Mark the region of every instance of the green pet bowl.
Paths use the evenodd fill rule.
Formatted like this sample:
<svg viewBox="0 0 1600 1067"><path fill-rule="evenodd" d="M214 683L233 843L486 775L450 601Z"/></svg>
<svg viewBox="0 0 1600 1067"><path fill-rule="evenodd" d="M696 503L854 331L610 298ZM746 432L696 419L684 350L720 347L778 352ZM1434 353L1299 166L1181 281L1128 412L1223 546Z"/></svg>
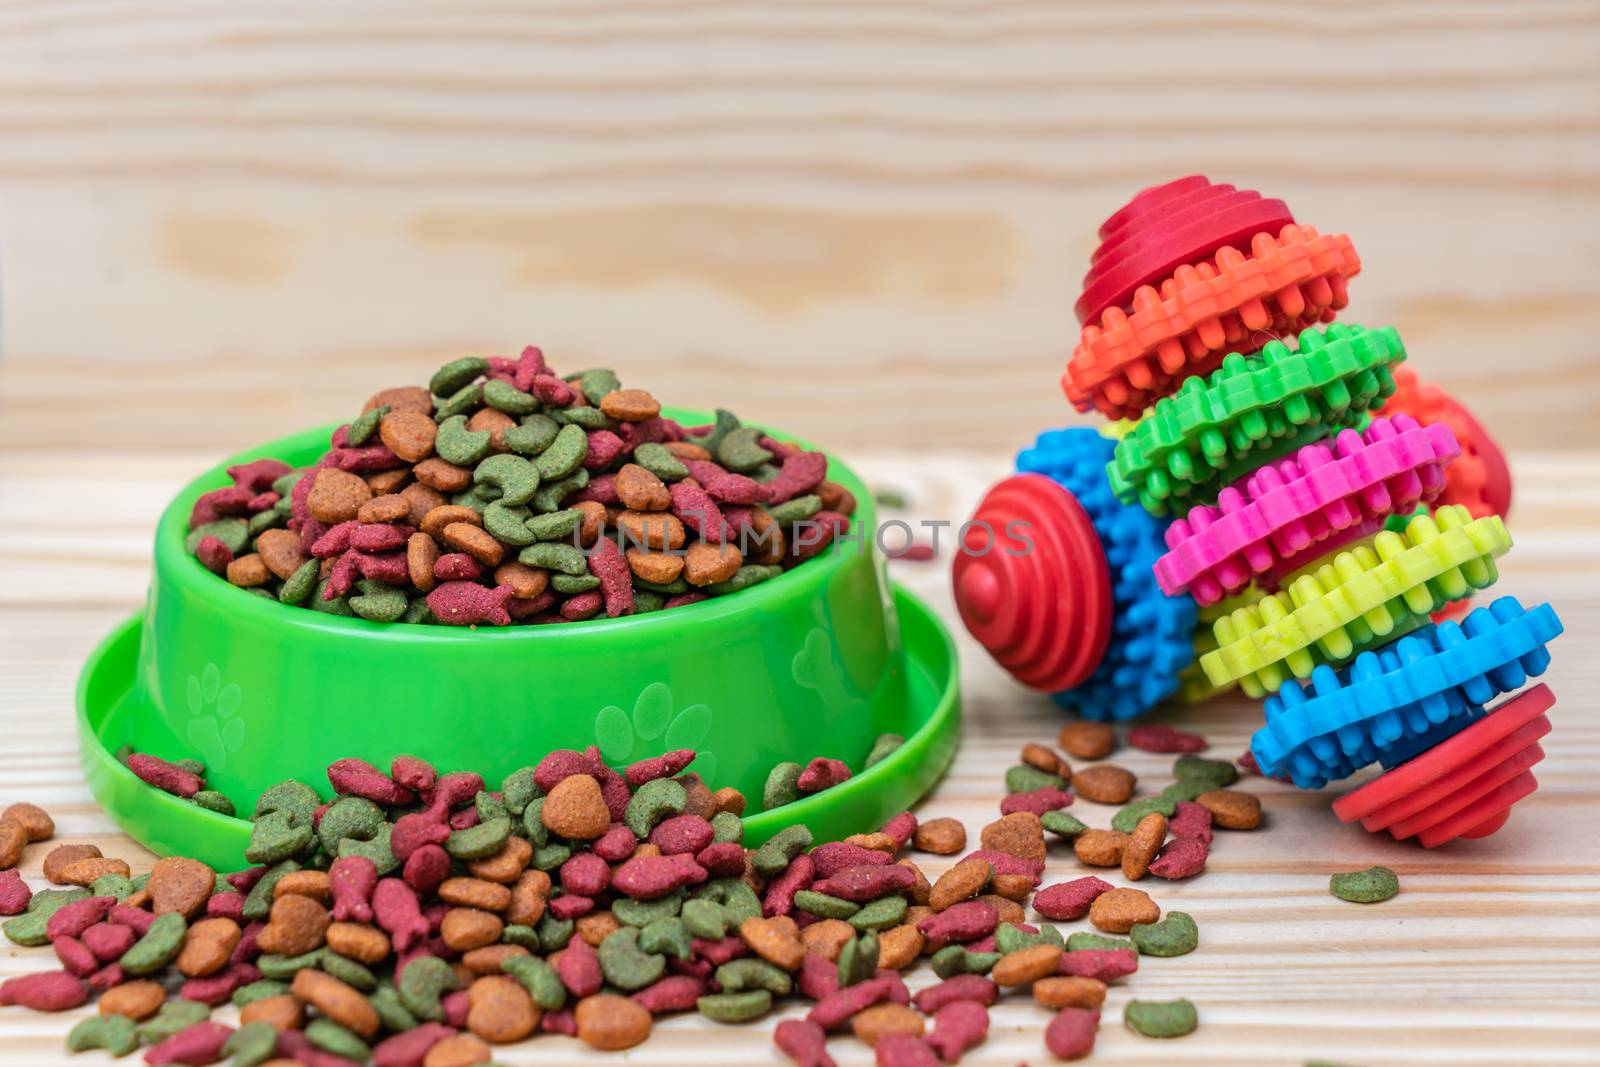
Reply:
<svg viewBox="0 0 1600 1067"><path fill-rule="evenodd" d="M925 604L887 581L885 563L868 536L743 592L663 612L558 625L475 629L371 622L282 605L235 588L206 570L184 548L188 514L200 493L228 483L225 467L269 455L306 466L326 451L330 427L294 435L237 455L189 484L164 512L156 532L153 576L145 609L116 628L91 654L79 678L77 709L83 767L94 797L125 831L157 853L192 855L223 871L241 868L251 824L201 808L140 782L113 754L123 747L169 759L196 758L207 764L207 782L246 813L264 788L293 777L331 796L324 768L341 757L358 756L384 768L398 754L417 754L445 770L478 770L491 785L554 749L597 745L613 767L680 747L700 752L692 767L713 787L735 785L758 807L764 780L776 762L840 757L860 773L837 787L746 820L746 840L754 845L792 823L806 823L821 841L872 829L928 792L953 756L959 728L957 664L951 637ZM833 460L828 475L856 495L856 528L875 529L872 495L852 471ZM859 770L876 736L901 733L908 742L870 770ZM708 420L700 413L668 411L688 425Z"/></svg>

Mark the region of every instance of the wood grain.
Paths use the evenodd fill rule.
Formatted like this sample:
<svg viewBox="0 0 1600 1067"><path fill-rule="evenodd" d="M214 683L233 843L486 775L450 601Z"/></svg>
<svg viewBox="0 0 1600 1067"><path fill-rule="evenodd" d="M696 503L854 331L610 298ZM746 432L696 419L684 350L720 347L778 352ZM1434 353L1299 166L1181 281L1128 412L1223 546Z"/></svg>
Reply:
<svg viewBox="0 0 1600 1067"><path fill-rule="evenodd" d="M1054 385L1076 333L1070 309L1099 221L1139 186L1196 170L1284 197L1307 222L1353 235L1365 263L1349 318L1399 326L1423 372L1460 391L1512 448L1576 448L1597 443L1600 310L1600 7L1582 0L1471 0L1442 7L1341 0L1322 3L904 2L365 3L0 2L0 438L9 446L46 435L61 414L40 402L66 372L100 387L74 405L74 448L113 444L143 412L152 443L207 448L347 415L353 392L375 381L415 381L448 356L542 343L561 367L605 364L687 406L717 402L840 447L1011 448L1028 433L1072 418ZM222 404L241 384L253 394L248 408Z"/></svg>
<svg viewBox="0 0 1600 1067"><path fill-rule="evenodd" d="M1207 873L1190 883L1143 883L1166 908L1190 911L1202 928L1201 950L1179 959L1151 960L1112 990L1093 1063L1273 1067L1316 1059L1369 1066L1591 1064L1600 1038L1600 845L1592 832L1600 807L1593 768L1600 755L1600 722L1591 712L1600 690L1599 456L1518 455L1514 547L1495 591L1555 602L1567 625L1547 679L1559 696L1537 794L1518 806L1507 829L1490 839L1425 851L1338 825L1328 807L1333 795L1252 779L1267 808L1267 825L1255 834L1220 833ZM95 641L143 599L150 531L165 500L213 455L173 448L157 434L155 446L135 445L124 454L0 452L0 569L0 676L6 680L0 707L0 801L31 799L56 815L60 841L90 841L146 870L151 858L98 812L79 779L71 712L76 671ZM1063 718L1051 704L1005 678L956 626L964 677L964 740L955 764L918 814L960 818L972 839L997 810L1003 771L1026 740L1051 741ZM868 452L851 458L870 483L908 495L907 519L961 518L1007 462L1000 456ZM694 1017L666 1021L628 1063L739 1066L781 1063L769 1043L773 1019L751 1027L719 1027ZM980 1067L1045 1062L1040 1035L1048 1016L1025 998L1009 997L994 1010L990 1040L962 1060ZM41 1066L92 1061L62 1051L64 1033L83 1012L45 1016L0 1010L4 1062ZM1176 1045L1139 1038L1119 1025L1129 997L1191 997L1201 1011L1201 1030ZM1160 717L1204 733L1220 757L1241 752L1261 713L1251 702L1229 699ZM1375 863L1399 871L1404 893L1383 905L1342 904L1327 894L1327 875ZM549 1037L496 1053L504 1064L592 1065L596 1059L570 1039ZM946 564L893 563L894 574L951 618ZM1165 783L1168 759L1126 749L1115 756L1154 789ZM50 966L46 950L0 949L0 979ZM1059 846L1050 857L1047 882L1087 873ZM850 1039L831 1044L843 1067L867 1067L871 1053ZM1073 809L1092 825L1106 825L1112 809L1080 801ZM25 855L23 873L38 887L43 847ZM925 965L907 977L916 989L934 980ZM948 861L917 856L933 877Z"/></svg>

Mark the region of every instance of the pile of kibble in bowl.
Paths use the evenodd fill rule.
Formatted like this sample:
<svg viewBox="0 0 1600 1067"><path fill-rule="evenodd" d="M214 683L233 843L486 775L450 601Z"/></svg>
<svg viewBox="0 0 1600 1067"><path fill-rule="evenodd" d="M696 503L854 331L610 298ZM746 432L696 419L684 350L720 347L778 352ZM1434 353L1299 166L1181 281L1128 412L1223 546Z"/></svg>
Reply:
<svg viewBox="0 0 1600 1067"><path fill-rule="evenodd" d="M202 494L190 512L187 548L209 569L240 587L288 604L374 621L466 625L565 622L662 610L749 588L818 555L847 529L856 501L847 489L826 479L828 457L772 438L720 409L714 424L687 428L663 414L651 393L624 387L607 368L558 377L537 347L527 347L518 359L463 357L440 368L427 385L384 389L370 398L357 418L333 431L328 451L310 469L267 458L228 468L234 484Z"/></svg>

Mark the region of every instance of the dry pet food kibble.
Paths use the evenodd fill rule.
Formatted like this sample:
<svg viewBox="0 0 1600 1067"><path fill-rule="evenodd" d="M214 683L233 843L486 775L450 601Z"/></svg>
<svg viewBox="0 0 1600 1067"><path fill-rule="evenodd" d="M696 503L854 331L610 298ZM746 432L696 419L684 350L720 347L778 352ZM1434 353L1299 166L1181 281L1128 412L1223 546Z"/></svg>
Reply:
<svg viewBox="0 0 1600 1067"><path fill-rule="evenodd" d="M381 389L355 419L333 431L329 450L304 470L268 458L228 469L234 484L203 493L191 509L187 547L204 565L240 588L292 605L374 621L471 626L558 623L662 610L748 589L816 556L850 528L853 497L827 489L827 456L777 441L721 410L714 425L687 428L665 415L649 392L622 388L613 372L601 368L559 377L531 346L518 359L465 357L441 366L427 386ZM152 764L141 777L183 797L198 791L198 780ZM840 781L840 766L813 767L800 792L812 792Z"/></svg>
<svg viewBox="0 0 1600 1067"><path fill-rule="evenodd" d="M1373 903L1385 901L1395 896L1399 891L1399 882L1395 873L1387 867L1375 866L1364 870L1333 875L1330 879L1330 893L1341 900L1360 903Z"/></svg>

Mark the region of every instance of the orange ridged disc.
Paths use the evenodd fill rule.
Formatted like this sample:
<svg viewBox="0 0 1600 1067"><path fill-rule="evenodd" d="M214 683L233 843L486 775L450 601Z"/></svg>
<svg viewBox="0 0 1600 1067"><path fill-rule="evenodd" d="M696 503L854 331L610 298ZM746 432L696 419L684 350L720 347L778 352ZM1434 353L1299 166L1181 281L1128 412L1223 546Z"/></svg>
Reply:
<svg viewBox="0 0 1600 1067"><path fill-rule="evenodd" d="M1412 369L1403 367L1394 371L1396 389L1378 415L1407 414L1424 424L1441 422L1448 426L1461 446L1461 455L1447 472L1446 484L1439 502L1464 505L1476 518L1494 513L1507 518L1512 503L1513 491L1511 476L1503 451L1467 408L1440 386L1420 380Z"/></svg>

